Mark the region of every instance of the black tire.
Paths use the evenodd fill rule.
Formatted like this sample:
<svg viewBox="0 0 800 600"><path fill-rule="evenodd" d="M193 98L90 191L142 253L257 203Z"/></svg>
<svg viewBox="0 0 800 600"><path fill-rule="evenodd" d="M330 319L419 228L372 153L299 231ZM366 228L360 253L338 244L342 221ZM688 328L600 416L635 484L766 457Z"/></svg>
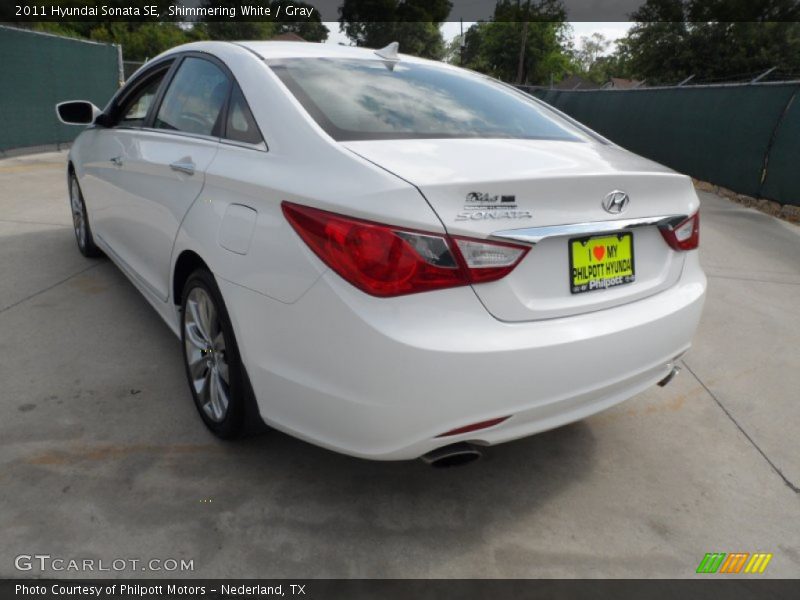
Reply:
<svg viewBox="0 0 800 600"><path fill-rule="evenodd" d="M264 426L258 415L248 377L242 363L230 319L219 289L212 274L207 269L198 269L189 276L183 288L181 307L181 340L186 376L197 410L209 430L222 439L235 439L247 433L258 431ZM198 303L203 298L211 300L218 325L210 324L210 335L202 335L195 316L201 308ZM222 416L215 411L211 397L212 389L222 389L227 395L227 406ZM208 337L218 341L220 333L224 345L220 348L216 341L205 354L197 354L197 342ZM200 369L205 369L209 394L198 389ZM189 361L203 355L206 363L201 366L194 360L194 371ZM226 369L228 377L227 383L222 375ZM225 369L221 366L220 358L224 359ZM218 377L215 384L221 387L215 388L214 377ZM221 396L217 395L219 405Z"/></svg>
<svg viewBox="0 0 800 600"><path fill-rule="evenodd" d="M79 183L75 174L70 172L68 178L68 190L70 202L70 208L73 221L73 227L79 251L85 256L89 258L97 258L103 256L102 251L95 245L84 200L82 194Z"/></svg>

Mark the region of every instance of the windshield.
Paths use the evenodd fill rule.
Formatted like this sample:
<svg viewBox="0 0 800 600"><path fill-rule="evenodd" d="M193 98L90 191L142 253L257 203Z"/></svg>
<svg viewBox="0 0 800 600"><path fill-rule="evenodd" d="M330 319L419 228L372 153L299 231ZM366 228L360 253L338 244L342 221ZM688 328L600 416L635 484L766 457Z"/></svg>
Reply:
<svg viewBox="0 0 800 600"><path fill-rule="evenodd" d="M585 139L579 130L516 91L471 72L411 62L391 65L384 61L322 58L273 59L267 63L308 112L326 132L338 141L422 138L498 138L576 140Z"/></svg>

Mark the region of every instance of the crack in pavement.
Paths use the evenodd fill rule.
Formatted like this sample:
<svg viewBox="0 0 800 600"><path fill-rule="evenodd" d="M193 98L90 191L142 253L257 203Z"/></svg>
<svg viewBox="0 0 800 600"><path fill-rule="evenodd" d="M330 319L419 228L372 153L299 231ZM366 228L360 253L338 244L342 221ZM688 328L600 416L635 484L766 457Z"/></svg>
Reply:
<svg viewBox="0 0 800 600"><path fill-rule="evenodd" d="M99 266L105 263L103 262L97 262L86 267L54 283L19 300L7 306L0 308L0 314L1 314L21 304L66 282L73 278Z"/></svg>
<svg viewBox="0 0 800 600"><path fill-rule="evenodd" d="M800 493L800 488L794 485L775 464L739 423L711 390L699 377L686 361L682 360L683 364L689 372L704 389L725 414L772 468L774 472L778 474L788 488L789 487L794 493Z"/></svg>

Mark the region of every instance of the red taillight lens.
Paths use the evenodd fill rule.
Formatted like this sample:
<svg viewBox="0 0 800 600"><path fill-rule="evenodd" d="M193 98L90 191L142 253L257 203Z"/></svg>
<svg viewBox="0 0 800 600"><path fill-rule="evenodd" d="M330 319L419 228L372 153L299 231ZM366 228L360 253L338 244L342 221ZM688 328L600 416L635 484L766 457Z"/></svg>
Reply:
<svg viewBox="0 0 800 600"><path fill-rule="evenodd" d="M669 246L675 250L680 251L684 251L696 249L699 244L699 212L693 215L682 222L670 228L661 228L662 235Z"/></svg>
<svg viewBox="0 0 800 600"><path fill-rule="evenodd" d="M453 239L445 235L419 232L356 219L283 201L282 206L284 214L297 233L326 264L346 280L365 292L376 296L387 297L497 280L510 272L527 252L528 247L463 238Z"/></svg>
<svg viewBox="0 0 800 600"><path fill-rule="evenodd" d="M435 437L446 437L470 432L488 428L499 424L510 418L510 416L504 416L506 417L497 418L479 422L469 425L450 430Z"/></svg>

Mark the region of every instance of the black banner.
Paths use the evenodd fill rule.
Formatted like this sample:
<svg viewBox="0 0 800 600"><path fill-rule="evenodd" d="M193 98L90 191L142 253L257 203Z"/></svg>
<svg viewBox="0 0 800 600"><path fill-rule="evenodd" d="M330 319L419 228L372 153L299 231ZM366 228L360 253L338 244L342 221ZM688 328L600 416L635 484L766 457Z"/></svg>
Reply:
<svg viewBox="0 0 800 600"><path fill-rule="evenodd" d="M499 600L556 599L561 600L582 599L703 600L708 599L743 600L792 599L800 597L800 580L777 580L748 578L736 579L710 575L708 579L682 580L382 580L140 580L0 580L0 596L3 600L18 599L57 600L85 600L89 598L104 600L254 599L289 598L296 600L471 600L486 599Z"/></svg>
<svg viewBox="0 0 800 600"><path fill-rule="evenodd" d="M124 21L248 21L306 20L338 21L344 9L358 16L357 20L365 22L400 21L429 21L432 10L430 3L439 2L434 12L440 11L444 21L475 21L492 19L506 21L550 21L597 22L686 20L709 21L800 21L800 0L721 0L711 3L699 0L682 0L683 10L671 11L657 10L654 1L638 0L502 0L386 0L378 2L360 0L148 0L1 0L0 21L11 23L37 22Z"/></svg>

